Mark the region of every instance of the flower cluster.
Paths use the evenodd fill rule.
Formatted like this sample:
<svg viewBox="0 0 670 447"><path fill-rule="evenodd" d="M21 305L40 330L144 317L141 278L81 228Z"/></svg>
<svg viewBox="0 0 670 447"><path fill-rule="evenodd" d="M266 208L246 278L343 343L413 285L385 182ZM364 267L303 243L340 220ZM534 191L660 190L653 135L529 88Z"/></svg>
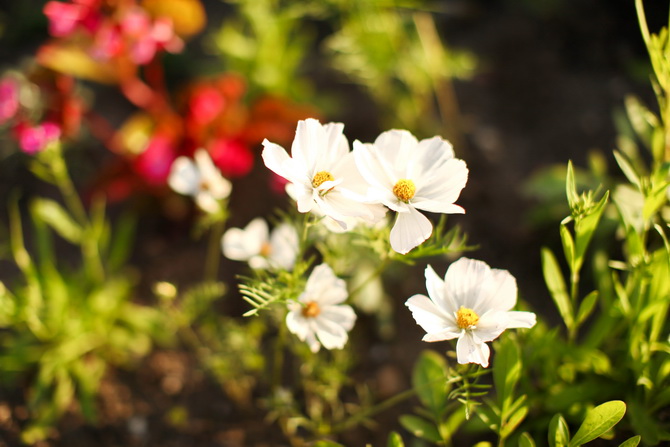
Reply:
<svg viewBox="0 0 670 447"><path fill-rule="evenodd" d="M71 77L48 72L36 68L27 74L8 70L0 79L0 126L7 126L12 130L11 134L21 150L28 154L33 155L43 150L51 143L61 139L76 136L79 132L84 111L83 102Z"/></svg>
<svg viewBox="0 0 670 447"><path fill-rule="evenodd" d="M382 133L372 145L354 141L354 150L350 151L347 139L343 134L343 125L334 123L322 125L315 119L299 121L290 156L280 145L264 140L263 160L268 168L288 181L287 191L297 202L298 211L304 213L312 211L334 220L344 228L348 228L347 219L352 218L376 224L384 215L385 207L398 213L391 232L391 248L404 255L425 241L432 234L432 223L419 210L440 213L463 213L464 209L454 204L467 181L468 172L465 162L456 158L449 142L438 137L419 141L406 130L393 130Z"/></svg>
<svg viewBox="0 0 670 447"><path fill-rule="evenodd" d="M390 246L397 253L406 254L429 238L433 230L432 222L421 212L452 214L465 212L455 203L467 181L468 170L464 161L456 158L451 145L439 136L419 141L406 130L391 130L383 133L372 143L354 142L352 152L340 123L322 124L314 118L298 122L290 156L282 146L264 139L262 158L269 169L286 180L286 192L295 200L299 213L312 213L325 220L326 228L345 233L360 223L374 225L381 223L388 209L397 214L390 233ZM457 339L456 351L459 363L475 363L488 367L490 351L486 343L495 339L507 328L531 328L535 323L535 315L530 312L513 311L517 294L515 278L506 271L491 269L484 262L463 258L450 265L443 281L429 265L426 270L426 282L429 296L415 295L406 302L417 323L428 333L422 340L430 342ZM329 265L322 263L313 269L301 294L287 301L286 326L315 353L323 346L327 349L343 348L357 316L352 307L344 303L348 297L345 281L337 277ZM247 261L253 269L291 271L301 251L295 227L287 223L280 224L270 233L263 219L253 219L245 229L231 228L222 237L223 254L232 260Z"/></svg>
<svg viewBox="0 0 670 447"><path fill-rule="evenodd" d="M106 61L121 57L128 57L135 65L144 65L150 62L159 51L180 52L185 43L175 32L172 18L164 15L152 17L148 11L135 2L116 2L103 8L103 2L99 0L73 0L69 3L54 0L46 3L43 10L49 21L49 31L52 36L63 39L68 38L75 39L77 34L85 34L90 44L88 52L96 60Z"/></svg>

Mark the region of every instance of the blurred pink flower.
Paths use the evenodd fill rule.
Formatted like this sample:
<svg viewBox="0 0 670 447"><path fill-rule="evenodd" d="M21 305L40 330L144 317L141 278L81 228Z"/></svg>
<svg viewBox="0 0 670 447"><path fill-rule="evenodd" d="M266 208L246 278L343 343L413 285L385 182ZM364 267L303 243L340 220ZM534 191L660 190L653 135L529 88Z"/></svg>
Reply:
<svg viewBox="0 0 670 447"><path fill-rule="evenodd" d="M239 140L233 139L218 138L210 145L209 150L213 160L216 165L226 177L240 177L249 173L253 166L254 162L253 155L247 146Z"/></svg>
<svg viewBox="0 0 670 447"><path fill-rule="evenodd" d="M18 83L15 79L8 77L0 80L0 125L14 117L19 108L19 87Z"/></svg>
<svg viewBox="0 0 670 447"><path fill-rule="evenodd" d="M45 122L36 126L30 126L24 123L18 125L16 129L19 145L24 152L31 155L39 152L45 149L48 144L59 139L61 134L61 130L59 126L52 122Z"/></svg>
<svg viewBox="0 0 670 447"><path fill-rule="evenodd" d="M172 139L165 135L158 134L153 136L144 151L134 159L133 167L148 184L157 186L165 184L169 174L171 166L176 158L175 148Z"/></svg>
<svg viewBox="0 0 670 447"><path fill-rule="evenodd" d="M90 32L94 32L101 22L101 17L98 11L99 0L75 0L70 3L55 1L49 1L44 5L43 12L49 20L49 33L55 37L65 37L72 34L79 25Z"/></svg>

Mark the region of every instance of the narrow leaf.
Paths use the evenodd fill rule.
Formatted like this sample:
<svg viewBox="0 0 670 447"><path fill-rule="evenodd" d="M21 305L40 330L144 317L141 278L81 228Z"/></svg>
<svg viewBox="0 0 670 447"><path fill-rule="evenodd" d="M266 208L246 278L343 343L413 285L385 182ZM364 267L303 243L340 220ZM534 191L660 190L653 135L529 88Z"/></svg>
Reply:
<svg viewBox="0 0 670 447"><path fill-rule="evenodd" d="M572 328L574 321L572 304L569 297L563 277L555 257L549 248L542 248L541 256L544 278L550 293L565 324L568 329Z"/></svg>
<svg viewBox="0 0 670 447"><path fill-rule="evenodd" d="M403 427L415 436L433 442L437 442L441 440L441 437L434 424L422 418L412 415L403 415L398 419Z"/></svg>
<svg viewBox="0 0 670 447"><path fill-rule="evenodd" d="M595 307L598 299L598 291L594 290L585 297L582 301L579 307L577 314L577 323L578 325L584 322L590 315Z"/></svg>
<svg viewBox="0 0 670 447"><path fill-rule="evenodd" d="M35 217L48 224L58 234L66 240L74 244L78 244L81 240L82 234L82 228L65 210L59 203L49 199L39 198L32 201L32 210Z"/></svg>
<svg viewBox="0 0 670 447"><path fill-rule="evenodd" d="M637 434L637 436L632 437L620 444L619 447L635 447L639 444L641 440L641 436Z"/></svg>

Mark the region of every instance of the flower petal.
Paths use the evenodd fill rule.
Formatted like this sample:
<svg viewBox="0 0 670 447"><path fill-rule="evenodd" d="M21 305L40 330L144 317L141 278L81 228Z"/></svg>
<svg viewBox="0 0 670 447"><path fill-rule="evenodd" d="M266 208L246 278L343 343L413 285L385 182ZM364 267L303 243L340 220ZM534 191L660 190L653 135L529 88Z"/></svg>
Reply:
<svg viewBox="0 0 670 447"><path fill-rule="evenodd" d="M481 316L489 309L485 308L479 308L477 304L481 301L482 289L490 273L490 269L488 265L482 261L465 258L461 258L450 265L445 276L445 282L448 295L452 298L459 308L462 306L473 310Z"/></svg>
<svg viewBox="0 0 670 447"><path fill-rule="evenodd" d="M171 167L170 174L168 178L168 183L171 188L178 193L185 195L195 195L199 189L200 175L196 166L188 157L178 157L173 163Z"/></svg>
<svg viewBox="0 0 670 447"><path fill-rule="evenodd" d="M456 348L457 352L457 360L459 364L471 363L475 363L479 364L483 367L488 367L490 354L490 349L485 343L478 339L469 331L465 331L459 339L458 339Z"/></svg>
<svg viewBox="0 0 670 447"><path fill-rule="evenodd" d="M447 329L461 333L456 325L453 316L451 318L430 299L424 295L418 294L409 298L405 304L410 310L415 321L427 334L440 333Z"/></svg>
<svg viewBox="0 0 670 447"><path fill-rule="evenodd" d="M520 311L511 311L507 313L509 320L508 324L508 328L532 328L536 323L536 314L532 312Z"/></svg>
<svg viewBox="0 0 670 447"><path fill-rule="evenodd" d="M405 254L426 240L432 234L432 225L429 219L412 207L409 207L409 212L405 213L398 213L396 221L390 233L390 241L392 249L398 253Z"/></svg>

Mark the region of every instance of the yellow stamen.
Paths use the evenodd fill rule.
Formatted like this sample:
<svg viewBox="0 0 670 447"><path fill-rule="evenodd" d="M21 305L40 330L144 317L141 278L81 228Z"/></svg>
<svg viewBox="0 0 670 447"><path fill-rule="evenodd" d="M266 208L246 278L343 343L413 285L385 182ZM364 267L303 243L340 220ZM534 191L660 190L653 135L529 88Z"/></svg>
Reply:
<svg viewBox="0 0 670 447"><path fill-rule="evenodd" d="M260 251L260 255L264 257L268 257L272 252L272 247L270 243L266 242L264 242L261 246Z"/></svg>
<svg viewBox="0 0 670 447"><path fill-rule="evenodd" d="M416 189L415 185L412 180L406 179L400 179L394 186L392 190L393 194L400 200L406 203L415 196Z"/></svg>
<svg viewBox="0 0 670 447"><path fill-rule="evenodd" d="M311 301L306 303L302 310L302 315L306 318L313 318L319 315L321 311L317 303L313 301Z"/></svg>
<svg viewBox="0 0 670 447"><path fill-rule="evenodd" d="M461 307L457 312L456 316L456 320L458 327L462 329L466 329L470 328L478 323L479 317L475 311L469 308Z"/></svg>
<svg viewBox="0 0 670 447"><path fill-rule="evenodd" d="M326 171L318 171L314 176L312 180L312 184L314 188L318 188L319 186L325 182L335 180L333 176L330 172Z"/></svg>

